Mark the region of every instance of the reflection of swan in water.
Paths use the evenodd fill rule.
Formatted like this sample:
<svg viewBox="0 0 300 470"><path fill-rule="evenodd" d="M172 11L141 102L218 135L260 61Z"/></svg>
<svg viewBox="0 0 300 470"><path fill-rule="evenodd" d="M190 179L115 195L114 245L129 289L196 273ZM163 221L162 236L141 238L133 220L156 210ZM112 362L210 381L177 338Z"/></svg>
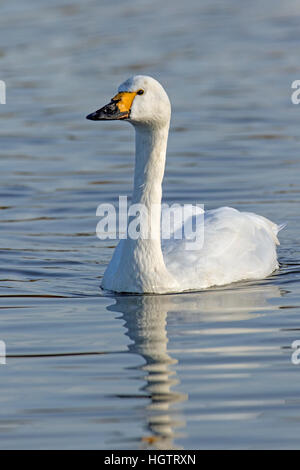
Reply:
<svg viewBox="0 0 300 470"><path fill-rule="evenodd" d="M146 362L138 367L146 373L146 384L142 389L152 401L146 407L146 417L151 436L146 436L142 438L145 444L152 444L157 448L173 449L174 427L180 427L184 425L181 418L170 409L172 403L181 401L186 399L186 395L171 391L171 387L178 383L175 372L170 366L178 361L171 358L167 351L167 345L168 341L166 329L166 319L168 311L172 310L173 300L172 296L120 296L114 305L108 307L108 310L121 312L125 321L125 326L128 330L126 334L133 342L128 346L129 352L141 355Z"/></svg>
<svg viewBox="0 0 300 470"><path fill-rule="evenodd" d="M185 427L185 422L179 402L187 401L188 395L171 390L181 381L176 376L174 366L178 361L170 356L167 349L168 340L166 327L168 313L171 320L177 324L189 322L196 326L199 321L219 322L226 317L226 321L245 321L254 316L263 314L270 309L274 309L274 305L270 304L270 299L281 295L279 288L273 285L261 284L250 285L244 284L234 288L211 290L186 295L141 296L125 295L114 297L116 303L106 308L110 311L122 313L127 330L126 334L132 342L128 346L129 352L140 355L145 362L137 368L145 372L144 379L147 383L141 387L151 402L145 406L145 417L149 434L141 438L145 446L167 449L178 448L173 444L173 440L178 435L176 429Z"/></svg>

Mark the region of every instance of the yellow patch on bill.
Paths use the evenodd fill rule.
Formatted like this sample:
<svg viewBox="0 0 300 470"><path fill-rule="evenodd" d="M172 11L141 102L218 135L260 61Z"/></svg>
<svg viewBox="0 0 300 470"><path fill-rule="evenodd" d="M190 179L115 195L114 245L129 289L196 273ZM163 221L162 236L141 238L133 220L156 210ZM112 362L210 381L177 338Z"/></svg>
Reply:
<svg viewBox="0 0 300 470"><path fill-rule="evenodd" d="M113 102L114 100L118 101L117 105L119 109L120 112L129 112L131 108L134 99L137 93L135 92L119 92L115 97L114 95Z"/></svg>

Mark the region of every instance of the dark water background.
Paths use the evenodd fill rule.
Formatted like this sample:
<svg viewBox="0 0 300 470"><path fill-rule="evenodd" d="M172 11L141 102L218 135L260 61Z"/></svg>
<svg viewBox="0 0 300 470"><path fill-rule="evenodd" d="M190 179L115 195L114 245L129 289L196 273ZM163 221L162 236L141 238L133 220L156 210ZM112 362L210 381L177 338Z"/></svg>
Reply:
<svg viewBox="0 0 300 470"><path fill-rule="evenodd" d="M199 0L147 0L81 1L12 0L0 2L0 78L7 84L7 104L0 107L0 339L7 343L7 365L0 365L0 448L101 448L110 449L175 448L300 448L300 367L291 363L292 341L300 339L300 249L299 238L300 167L299 108L291 103L291 81L300 79L299 48L300 5L297 1L257 0L249 2ZM169 93L173 108L164 191L165 202L199 202L212 209L226 204L238 209L257 212L279 223L287 221L279 249L280 271L265 280L192 294L165 296L103 296L98 286L116 243L96 239L96 207L103 202L117 202L119 195L131 195L133 164L133 131L127 123L90 123L84 116L109 101L120 83L133 74L149 74L160 80Z"/></svg>

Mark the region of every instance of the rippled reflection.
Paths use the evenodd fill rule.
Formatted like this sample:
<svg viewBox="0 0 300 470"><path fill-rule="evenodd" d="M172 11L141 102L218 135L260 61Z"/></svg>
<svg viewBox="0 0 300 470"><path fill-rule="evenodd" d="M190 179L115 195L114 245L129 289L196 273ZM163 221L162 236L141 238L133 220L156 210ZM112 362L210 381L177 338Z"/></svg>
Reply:
<svg viewBox="0 0 300 470"><path fill-rule="evenodd" d="M145 435L141 440L147 444L152 444L158 448L174 448L172 439L175 435L175 429L186 425L180 413L171 409L171 405L187 399L188 395L171 390L179 381L175 371L172 367L177 361L168 354L167 347L168 340L167 333L167 314L172 309L173 301L172 296L119 296L115 305L108 307L111 311L121 312L125 321L126 335L133 341L128 347L130 353L138 354L144 359L144 363L137 368L145 372L144 378L146 382L140 389L150 398L150 403L146 405L145 414L148 428L152 435Z"/></svg>
<svg viewBox="0 0 300 470"><path fill-rule="evenodd" d="M185 401L189 399L188 394L178 390L180 383L180 378L176 370L177 359L168 352L167 316L180 314L182 322L192 321L196 328L196 321L202 322L208 319L220 322L229 312L233 321L245 321L256 315L262 314L274 307L269 303L270 299L281 296L280 289L273 285L263 285L261 286L243 287L231 289L210 290L187 295L139 296L126 295L117 297L114 305L107 307L109 311L122 313L122 317L125 321L126 334L132 342L128 347L129 353L137 354L143 358L144 362L136 368L144 372L143 385L139 388L150 401L144 408L145 421L150 435L148 433L141 437L141 441L147 446L164 449L177 448L173 440L183 433L186 423L183 410ZM226 353L237 354L236 347L226 345ZM215 349L211 347L211 352L220 353L220 345ZM201 348L201 340L199 336L199 348ZM244 416L249 419L249 412ZM258 413L254 413L252 417L256 417Z"/></svg>

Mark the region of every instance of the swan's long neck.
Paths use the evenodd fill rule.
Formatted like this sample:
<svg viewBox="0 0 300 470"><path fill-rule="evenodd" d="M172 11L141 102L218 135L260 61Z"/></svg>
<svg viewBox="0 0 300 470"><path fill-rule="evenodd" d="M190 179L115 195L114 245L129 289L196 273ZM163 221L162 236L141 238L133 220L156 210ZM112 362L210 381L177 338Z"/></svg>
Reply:
<svg viewBox="0 0 300 470"><path fill-rule="evenodd" d="M150 217L148 221L152 239L160 240L160 221L162 190L162 182L164 174L169 126L169 121L164 126L160 127L136 126L136 151L135 162L134 185L132 197L132 204L139 203L143 205Z"/></svg>
<svg viewBox="0 0 300 470"><path fill-rule="evenodd" d="M142 263L141 269L154 269L150 266L145 266L146 257L151 263L151 259L155 260L160 263L164 263L161 250L160 229L162 189L162 183L164 174L169 126L169 122L166 122L164 126L136 126L136 150L135 161L134 184L132 198L132 204L141 204L142 209L146 215L144 219L144 227L141 226L141 230L145 230L144 234L131 245L134 251L134 256L136 260L140 255Z"/></svg>
<svg viewBox="0 0 300 470"><path fill-rule="evenodd" d="M130 225L132 218L129 217L128 235L126 239L121 241L108 268L103 280L103 287L122 292L164 292L166 284L172 288L173 279L166 269L161 248L160 230L162 183L164 173L169 125L169 121L162 126L151 127L147 126L136 126L136 149L134 183L132 198L132 204L141 203L148 216L147 237L141 236L135 239L130 236Z"/></svg>

